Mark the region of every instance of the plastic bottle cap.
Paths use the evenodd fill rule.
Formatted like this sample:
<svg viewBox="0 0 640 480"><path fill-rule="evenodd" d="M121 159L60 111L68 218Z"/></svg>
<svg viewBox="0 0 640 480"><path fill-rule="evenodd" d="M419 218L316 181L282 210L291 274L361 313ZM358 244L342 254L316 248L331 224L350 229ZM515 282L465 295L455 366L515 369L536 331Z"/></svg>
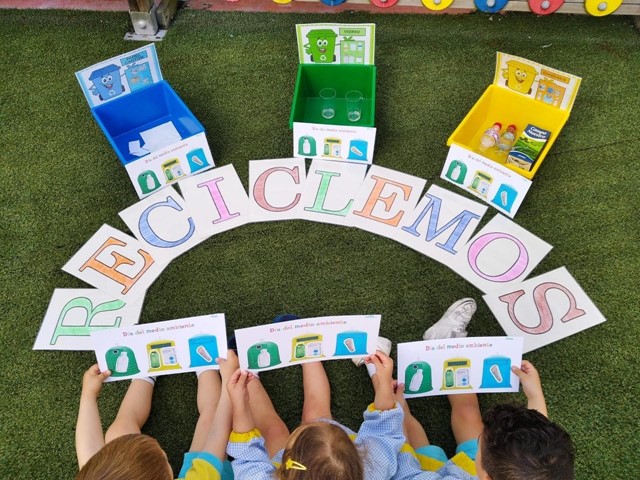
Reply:
<svg viewBox="0 0 640 480"><path fill-rule="evenodd" d="M510 124L507 128L508 130L511 129L515 131L517 130L517 129L516 125L512 124Z"/></svg>
<svg viewBox="0 0 640 480"><path fill-rule="evenodd" d="M502 124L499 122L495 122L493 126L495 127L497 125L500 130L502 128Z"/></svg>

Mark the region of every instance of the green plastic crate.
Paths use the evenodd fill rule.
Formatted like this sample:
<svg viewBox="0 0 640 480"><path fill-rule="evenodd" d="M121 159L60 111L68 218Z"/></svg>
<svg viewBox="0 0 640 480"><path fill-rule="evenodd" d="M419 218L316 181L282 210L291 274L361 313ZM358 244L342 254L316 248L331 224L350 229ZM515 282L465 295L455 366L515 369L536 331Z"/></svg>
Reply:
<svg viewBox="0 0 640 480"><path fill-rule="evenodd" d="M295 122L310 123L330 125L346 125L364 127L373 127L375 123L375 93L376 67L372 65L329 65L299 64L289 124L292 129ZM351 90L358 90L363 94L363 100L361 118L356 122L347 121L345 93ZM321 100L319 96L320 90L329 87L336 90L336 115L331 119L326 119L321 116Z"/></svg>

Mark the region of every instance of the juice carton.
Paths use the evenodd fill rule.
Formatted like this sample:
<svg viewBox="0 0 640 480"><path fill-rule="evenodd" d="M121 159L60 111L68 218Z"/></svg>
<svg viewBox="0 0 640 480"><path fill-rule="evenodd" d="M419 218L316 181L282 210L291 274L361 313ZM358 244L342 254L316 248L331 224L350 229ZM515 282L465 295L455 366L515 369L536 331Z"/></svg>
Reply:
<svg viewBox="0 0 640 480"><path fill-rule="evenodd" d="M528 124L515 143L512 149L509 153L506 162L508 164L514 165L524 170L530 171L543 148L551 135L549 131L539 128L532 124Z"/></svg>

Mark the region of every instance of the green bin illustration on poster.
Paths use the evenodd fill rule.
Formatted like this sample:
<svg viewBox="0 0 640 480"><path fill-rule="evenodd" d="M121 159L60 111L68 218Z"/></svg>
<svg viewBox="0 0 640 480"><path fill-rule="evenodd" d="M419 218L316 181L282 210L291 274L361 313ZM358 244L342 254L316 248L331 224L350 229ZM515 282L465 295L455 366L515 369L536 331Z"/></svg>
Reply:
<svg viewBox="0 0 640 480"><path fill-rule="evenodd" d="M410 394L425 393L433 390L432 381L432 374L430 365L426 362L422 361L417 361L408 365L405 371L405 393Z"/></svg>
<svg viewBox="0 0 640 480"><path fill-rule="evenodd" d="M107 364L107 368L111 371L111 376L116 377L122 377L134 375L140 373L134 352L129 347L117 346L109 349L105 354L105 359Z"/></svg>
<svg viewBox="0 0 640 480"><path fill-rule="evenodd" d="M305 45L305 53L309 54L313 63L333 63L336 59L335 50L337 34L331 29L315 29L308 32L307 36L309 43Z"/></svg>
<svg viewBox="0 0 640 480"><path fill-rule="evenodd" d="M249 348L247 353L248 359L248 364L250 369L256 369L272 367L281 363L278 346L273 342L265 341L267 342L261 342L253 345Z"/></svg>

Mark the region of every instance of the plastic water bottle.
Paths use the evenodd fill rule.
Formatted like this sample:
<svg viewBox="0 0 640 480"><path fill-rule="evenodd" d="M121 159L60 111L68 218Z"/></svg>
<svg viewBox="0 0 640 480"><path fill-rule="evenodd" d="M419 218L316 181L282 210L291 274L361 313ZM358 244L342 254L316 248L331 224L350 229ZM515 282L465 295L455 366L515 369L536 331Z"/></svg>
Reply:
<svg viewBox="0 0 640 480"><path fill-rule="evenodd" d="M479 153L483 154L489 151L493 147L497 144L500 138L500 131L502 127L502 123L496 122L493 126L485 131L482 136L479 143L478 150Z"/></svg>
<svg viewBox="0 0 640 480"><path fill-rule="evenodd" d="M258 364L258 367L261 368L268 367L271 361L269 352L265 349L263 349L258 356L257 360Z"/></svg>
<svg viewBox="0 0 640 480"><path fill-rule="evenodd" d="M418 369L412 378L409 387L409 391L417 391L419 390L423 380L423 371L422 369Z"/></svg>
<svg viewBox="0 0 640 480"><path fill-rule="evenodd" d="M511 150L515 141L516 133L516 126L512 124L508 126L506 130L500 137L494 148L494 155L495 159L501 163L505 163L507 156Z"/></svg>
<svg viewBox="0 0 640 480"><path fill-rule="evenodd" d="M126 373L128 369L129 364L129 360L128 356L126 352L122 351L117 359L116 364L115 371L118 373Z"/></svg>

